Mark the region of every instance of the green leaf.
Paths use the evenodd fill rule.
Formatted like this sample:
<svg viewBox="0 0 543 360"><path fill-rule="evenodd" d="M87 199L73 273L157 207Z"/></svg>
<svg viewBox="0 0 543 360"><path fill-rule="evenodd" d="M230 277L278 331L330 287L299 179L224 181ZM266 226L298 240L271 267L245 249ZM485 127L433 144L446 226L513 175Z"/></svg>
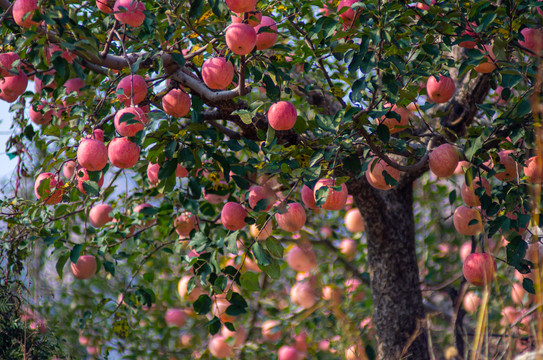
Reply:
<svg viewBox="0 0 543 360"><path fill-rule="evenodd" d="M80 256L80 252L82 247L82 244L76 244L72 249L70 253L70 259L72 263L76 264Z"/></svg>
<svg viewBox="0 0 543 360"><path fill-rule="evenodd" d="M240 281L242 288L246 289L250 291L256 291L260 290L259 278L259 274L249 271L245 271L240 277Z"/></svg>
<svg viewBox="0 0 543 360"><path fill-rule="evenodd" d="M180 66L184 66L185 64L185 59L182 53L177 52L173 52L169 54L171 54L172 58L175 62L176 63Z"/></svg>
<svg viewBox="0 0 543 360"><path fill-rule="evenodd" d="M276 260L272 258L271 260L272 260L270 265L266 266L259 264L258 263L259 268L271 278L274 279L279 279L280 277L280 268L279 264Z"/></svg>
<svg viewBox="0 0 543 360"><path fill-rule="evenodd" d="M87 180L82 183L83 190L84 190L88 195L93 197L101 195L100 194L100 189L97 182L88 180Z"/></svg>
<svg viewBox="0 0 543 360"><path fill-rule="evenodd" d="M227 244L227 250L232 254L236 254L238 253L237 240L239 236L240 231L239 230L229 234L225 239L225 241Z"/></svg>
<svg viewBox="0 0 543 360"><path fill-rule="evenodd" d="M258 242L253 245L252 250L253 253L257 262L257 264L265 266L267 266L271 264L271 257L267 254L262 246Z"/></svg>
<svg viewBox="0 0 543 360"><path fill-rule="evenodd" d="M63 276L63 268L67 261L70 257L70 252L66 252L64 255L60 256L56 264L56 270L61 280Z"/></svg>
<svg viewBox="0 0 543 360"><path fill-rule="evenodd" d="M203 10L204 1L202 0L190 0L190 7L189 16L191 19L195 19L201 17Z"/></svg>
<svg viewBox="0 0 543 360"><path fill-rule="evenodd" d="M198 299L193 303L193 307L196 313L200 315L206 314L210 311L212 303L212 302L211 298L207 295L203 294L205 295L200 295Z"/></svg>
<svg viewBox="0 0 543 360"><path fill-rule="evenodd" d="M535 294L535 289L534 284L532 280L528 278L524 278L522 284L523 288L529 293L531 294Z"/></svg>
<svg viewBox="0 0 543 360"><path fill-rule="evenodd" d="M265 242L267 248L271 255L276 258L281 259L283 258L283 255L284 249L280 242L275 239L271 237L269 237Z"/></svg>
<svg viewBox="0 0 543 360"><path fill-rule="evenodd" d="M210 334L213 335L217 334L220 329L221 325L220 319L215 316L214 316L212 320L209 321L206 325L206 327L208 327Z"/></svg>
<svg viewBox="0 0 543 360"><path fill-rule="evenodd" d="M386 125L382 124L381 124L377 126L376 132L379 138L382 142L386 144L390 139L390 134L389 129Z"/></svg>
<svg viewBox="0 0 543 360"><path fill-rule="evenodd" d="M109 261L104 261L103 264L105 270L113 276L115 276L115 268L114 263L113 263ZM145 279L145 275L147 275L146 273L144 276ZM152 282L151 280L150 282Z"/></svg>

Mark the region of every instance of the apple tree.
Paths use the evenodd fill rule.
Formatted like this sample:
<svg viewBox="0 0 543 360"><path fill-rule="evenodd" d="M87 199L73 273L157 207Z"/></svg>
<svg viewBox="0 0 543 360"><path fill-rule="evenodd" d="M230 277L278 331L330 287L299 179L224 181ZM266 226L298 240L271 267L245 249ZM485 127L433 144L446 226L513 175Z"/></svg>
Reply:
<svg viewBox="0 0 543 360"><path fill-rule="evenodd" d="M541 156L540 103L543 33L539 28L543 12L539 1L435 1L424 3L373 0L309 1L222 0L160 1L117 0L75 1L0 0L0 99L11 104L12 126L5 154L17 164L15 172L6 182L0 204L2 284L0 302L3 358L100 357L138 359L234 358L239 359L369 359L492 358L530 351L542 342L539 222L543 160Z"/></svg>

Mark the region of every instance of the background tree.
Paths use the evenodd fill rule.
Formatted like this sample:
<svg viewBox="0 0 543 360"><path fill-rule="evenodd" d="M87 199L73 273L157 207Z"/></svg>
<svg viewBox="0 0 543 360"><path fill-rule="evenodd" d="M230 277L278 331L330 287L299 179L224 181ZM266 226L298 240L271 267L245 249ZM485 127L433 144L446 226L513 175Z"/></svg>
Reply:
<svg viewBox="0 0 543 360"><path fill-rule="evenodd" d="M97 354L135 358L196 357L297 359L305 355L309 358L383 359L512 355L535 347L543 334L538 295L540 288L538 238L540 186L543 177L539 128L540 61L543 44L538 1L496 3L491 1L422 3L342 0L338 2L213 0L184 2L148 1L46 2L1 0L0 96L16 114L6 154L19 160L13 184L2 201L4 286L27 302L25 316L47 320L52 333L68 342L62 352L51 346L51 356ZM248 339L232 338L225 328L242 337L242 326ZM462 261L458 261L461 244L468 239ZM10 288L12 282L26 285L26 291ZM36 91L25 91L30 78ZM469 285L480 287L466 294Z"/></svg>

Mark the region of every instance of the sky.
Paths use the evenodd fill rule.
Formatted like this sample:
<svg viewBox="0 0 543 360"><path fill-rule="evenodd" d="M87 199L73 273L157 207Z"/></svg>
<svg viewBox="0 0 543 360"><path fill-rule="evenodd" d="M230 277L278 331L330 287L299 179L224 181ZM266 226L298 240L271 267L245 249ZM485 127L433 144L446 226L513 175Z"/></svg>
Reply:
<svg viewBox="0 0 543 360"><path fill-rule="evenodd" d="M11 134L10 128L13 116L9 111L9 108L11 105L4 101L0 100L0 179L4 179L10 176L13 172L15 168L17 163L17 159L10 160L6 154L6 143Z"/></svg>

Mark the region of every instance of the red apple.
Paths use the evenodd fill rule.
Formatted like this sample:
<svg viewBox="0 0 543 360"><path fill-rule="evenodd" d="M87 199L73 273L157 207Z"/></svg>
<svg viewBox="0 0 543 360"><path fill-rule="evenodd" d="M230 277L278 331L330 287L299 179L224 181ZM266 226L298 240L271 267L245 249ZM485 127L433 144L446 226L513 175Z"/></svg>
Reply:
<svg viewBox="0 0 543 360"><path fill-rule="evenodd" d="M95 139L83 139L80 143L77 152L77 161L81 166L89 171L98 171L103 169L106 165L108 161L108 151L105 145L102 141Z"/></svg>
<svg viewBox="0 0 543 360"><path fill-rule="evenodd" d="M16 0L13 4L12 8L12 12L13 18L16 24L24 28L28 28L34 25L38 25L38 23L32 20L32 16L37 9L38 11L37 0Z"/></svg>
<svg viewBox="0 0 543 360"><path fill-rule="evenodd" d="M438 103L445 103L449 101L454 96L455 90L455 84L453 80L449 77L443 75L439 75L440 79L438 81L435 76L430 76L427 81L426 85L427 93L429 97L433 102Z"/></svg>
<svg viewBox="0 0 543 360"><path fill-rule="evenodd" d="M224 227L230 230L234 231L242 229L246 224L245 219L247 216L247 211L240 204L233 202L227 202L223 207L221 214L221 221Z"/></svg>
<svg viewBox="0 0 543 360"><path fill-rule="evenodd" d="M481 298L476 294L475 293L470 291L465 294L463 301L463 306L466 311L467 312L472 314L476 312L481 303Z"/></svg>
<svg viewBox="0 0 543 360"><path fill-rule="evenodd" d="M186 320L186 315L183 309L175 308L171 308L173 309L168 309L165 315L165 320L168 326L174 326L181 327L185 324Z"/></svg>
<svg viewBox="0 0 543 360"><path fill-rule="evenodd" d="M513 150L503 150L498 153L499 157L499 163L505 167L505 170L495 174L495 177L502 181L511 181L517 178L518 174L516 161L510 155L513 154Z"/></svg>
<svg viewBox="0 0 543 360"><path fill-rule="evenodd" d="M188 212L184 212L178 217L174 220L174 224L176 231L180 237L188 237L193 229L197 228L198 224L198 218L193 214Z"/></svg>
<svg viewBox="0 0 543 360"><path fill-rule="evenodd" d="M300 230L305 224L306 220L306 214L303 206L298 203L294 202L288 204L288 211L282 214L280 213L275 213L275 218L279 227L286 231L292 232L296 232Z"/></svg>
<svg viewBox="0 0 543 360"><path fill-rule="evenodd" d="M192 292L188 292L188 284L190 280L191 276L186 275L181 278L178 284L178 293L181 299L186 301L193 302L197 300L200 295L204 294L204 290L199 286L198 285L194 287L191 291Z"/></svg>
<svg viewBox="0 0 543 360"><path fill-rule="evenodd" d="M312 209L318 209L314 195L314 190L305 185L304 184L301 191L301 195L302 201L307 208Z"/></svg>
<svg viewBox="0 0 543 360"><path fill-rule="evenodd" d="M223 326L221 330L221 334L224 338L228 339L229 338L233 338L234 340L234 347L239 347L243 345L244 344L247 337L247 332L243 326L237 325L235 331L231 331L225 326Z"/></svg>
<svg viewBox="0 0 543 360"><path fill-rule="evenodd" d="M476 286L490 285L494 278L496 269L496 262L490 254L484 253L473 253L468 256L464 262L463 267L463 274L467 281Z"/></svg>
<svg viewBox="0 0 543 360"><path fill-rule="evenodd" d="M257 50L262 50L267 49L273 46L277 40L278 36L277 32L278 28L275 21L271 18L267 16L262 16L260 24L254 27L256 34L256 46ZM261 28L263 30L260 32Z"/></svg>
<svg viewBox="0 0 543 360"><path fill-rule="evenodd" d="M143 77L136 75L129 75L120 80L116 88L117 98L124 103L125 106L131 106L131 100L133 97L133 104L136 105L143 101L147 95L147 84ZM129 2L133 0L125 0Z"/></svg>
<svg viewBox="0 0 543 360"><path fill-rule="evenodd" d="M266 225L263 229L259 229L257 225L255 224L251 225L250 228L250 232L253 237L260 241L265 240L270 236L271 236L273 230L271 221L268 221Z"/></svg>
<svg viewBox="0 0 543 360"><path fill-rule="evenodd" d="M462 36L466 35L471 37L472 39L476 39L477 35L472 29L477 27L477 24L473 23L467 25L466 30L462 32ZM459 43L457 44L461 47L472 49L476 46L476 42L472 40L467 40Z"/></svg>
<svg viewBox="0 0 543 360"><path fill-rule="evenodd" d="M283 345L279 350L278 353L278 360L301 360L302 358L295 347Z"/></svg>
<svg viewBox="0 0 543 360"><path fill-rule="evenodd" d="M97 228L103 227L103 226L114 219L108 215L114 210L111 206L106 204L100 204L93 206L89 213L89 221L91 225Z"/></svg>
<svg viewBox="0 0 543 360"><path fill-rule="evenodd" d="M258 26L260 24L262 17L262 13L259 11L250 11L248 15L248 24L254 27ZM233 23L240 23L242 22L242 18L241 14L237 13L235 13L231 15L232 24Z"/></svg>
<svg viewBox="0 0 543 360"><path fill-rule="evenodd" d="M132 27L137 27L143 24L146 15L142 12L146 9L144 3L136 0L116 0L113 9L115 13L115 17L120 23L128 25Z"/></svg>
<svg viewBox="0 0 543 360"><path fill-rule="evenodd" d="M482 231L483 227L481 215L479 211L474 208L470 208L466 206L462 205L457 208L454 213L453 217L453 221L455 228L459 233L463 235L470 236L476 235ZM473 220L477 220L477 222L469 225Z"/></svg>
<svg viewBox="0 0 543 360"><path fill-rule="evenodd" d="M328 194L324 203L320 207L324 209L333 211L340 210L344 208L348 197L348 192L345 184L344 183L340 185L341 190L339 191L332 189L337 186L335 180L328 178L324 178L317 181L314 188L314 196L317 200L317 194L319 189L325 186L328 187Z"/></svg>
<svg viewBox="0 0 543 360"><path fill-rule="evenodd" d="M393 117L389 117L383 116L380 121L381 124L383 124L389 128L389 133L394 134L405 129L409 124L409 120L410 112L402 107L398 107L397 105L393 105L390 111L395 113L400 116L400 121ZM390 107L390 103L389 105L384 107Z"/></svg>
<svg viewBox="0 0 543 360"><path fill-rule="evenodd" d="M77 186L79 190L83 195L87 194L83 186L84 182L90 180L90 178L86 169L85 168L81 168L76 171L76 178L78 182ZM103 174L101 174L98 183L98 187L101 188L102 184L103 186L104 178Z"/></svg>
<svg viewBox="0 0 543 360"><path fill-rule="evenodd" d="M221 90L226 88L227 86L231 84L234 77L234 68L231 62L222 57L215 57L217 58L212 58L205 61L202 67L202 78L205 84L211 89Z"/></svg>
<svg viewBox="0 0 543 360"><path fill-rule="evenodd" d="M308 272L317 266L315 254L311 248L304 248L294 245L288 252L286 255L286 260L290 268L298 272Z"/></svg>
<svg viewBox="0 0 543 360"><path fill-rule="evenodd" d="M254 48L256 44L257 38L256 33L254 28L248 24L242 23L234 23L229 26L226 31L225 36L226 42L229 49L234 53L238 55L246 55L250 53Z"/></svg>
<svg viewBox="0 0 543 360"><path fill-rule="evenodd" d="M83 280L92 278L96 274L97 268L97 263L95 257L92 255L81 255L76 263L71 263L71 270L73 275L76 279Z"/></svg>
<svg viewBox="0 0 543 360"><path fill-rule="evenodd" d="M113 0L96 0L96 5L99 10L107 14L111 14L113 11L113 9L115 1Z"/></svg>
<svg viewBox="0 0 543 360"><path fill-rule="evenodd" d="M385 190L389 190L394 187L391 185L387 184L384 174L385 170L392 178L398 181L400 177L400 171L394 168L378 157L374 157L370 162L366 171L365 175L367 180L370 185L378 189Z"/></svg>
<svg viewBox="0 0 543 360"><path fill-rule="evenodd" d="M135 136L138 132L143 130L145 121L146 114L141 108L137 107L130 106L117 111L114 118L114 125L117 132L122 136L131 137Z"/></svg>
<svg viewBox="0 0 543 360"><path fill-rule="evenodd" d="M343 239L340 244L339 246L340 252L344 255L346 259L350 261L354 260L354 259L356 255L357 242L351 239Z"/></svg>
<svg viewBox="0 0 543 360"><path fill-rule="evenodd" d="M521 32L522 36L525 40L519 40L519 44L524 47L530 50L537 55L540 55L543 48L543 33L540 29L532 28L524 28Z"/></svg>
<svg viewBox="0 0 543 360"><path fill-rule="evenodd" d="M42 173L37 176L34 187L34 191L37 198L38 199L42 198L41 197L38 190L42 182L48 179L49 180L49 184L48 188L44 189L43 193L46 195L45 202L48 205L53 205L59 203L62 199L62 197L64 192L62 188L64 184L62 181L57 179L56 175L52 173L46 172L47 173Z"/></svg>
<svg viewBox="0 0 543 360"><path fill-rule="evenodd" d="M61 57L67 61L68 63L72 64L76 57L76 55L71 52L67 50L62 49L58 44L50 44L47 48L46 46L46 51L45 55L48 62L50 62L51 57L57 52L61 52L60 57Z"/></svg>
<svg viewBox="0 0 543 360"><path fill-rule="evenodd" d="M265 208L261 208L260 211L269 211L272 207L275 201L276 196L272 189L266 186L251 186L248 196L248 200L250 208L254 210L260 200L265 201Z"/></svg>
<svg viewBox="0 0 543 360"><path fill-rule="evenodd" d="M57 88L57 85L55 79L54 81L54 77L46 84L37 76L35 76L34 81L34 88L36 93L39 94L41 93L43 89L47 88L53 90ZM49 75L54 76L55 70L45 72L44 75Z"/></svg>
<svg viewBox="0 0 543 360"><path fill-rule="evenodd" d="M119 168L131 168L138 162L140 153L140 148L134 143L129 140L125 137L113 139L109 144L108 149L108 155L110 160L113 165Z"/></svg>
<svg viewBox="0 0 543 360"><path fill-rule="evenodd" d="M6 52L4 53L0 53L0 77L8 77L16 75L12 73L11 74L10 70L15 70L18 72L20 69L20 65L13 69L13 62L14 62L21 59L20 58L18 54L14 52Z"/></svg>
<svg viewBox="0 0 543 360"><path fill-rule="evenodd" d="M282 335L282 333L280 325L281 325L279 321L277 320L267 320L262 323L261 331L263 336L265 340L270 341L276 341L280 339Z"/></svg>
<svg viewBox="0 0 543 360"><path fill-rule="evenodd" d="M180 89L171 89L162 99L162 106L165 113L172 116L177 117L184 117L189 113L191 104L191 100L189 95L184 91Z"/></svg>
<svg viewBox="0 0 543 360"><path fill-rule="evenodd" d="M470 185L464 182L462 186L461 193L462 198L464 202L467 206L475 207L481 205L480 200L478 195L476 195L475 190L481 187L481 184L485 189L486 195L490 196L491 192L491 186L489 182L486 178L482 178L476 177L478 178L474 179Z"/></svg>
<svg viewBox="0 0 543 360"><path fill-rule="evenodd" d="M337 288L330 286L324 286L322 289L322 298L327 301L329 301L334 305L339 305L341 302L342 294Z"/></svg>
<svg viewBox="0 0 543 360"><path fill-rule="evenodd" d="M223 322L234 322L235 318L236 317L226 314L226 310L230 305L229 301L224 298L216 298L215 302L212 306L212 314L217 317ZM224 294L221 296L225 296Z"/></svg>
<svg viewBox="0 0 543 360"><path fill-rule="evenodd" d="M72 93L72 92L76 92L78 96L79 95L81 94L81 89L86 86L86 85L85 81L80 78L73 78L68 80L62 85L65 89L65 94L68 95Z"/></svg>
<svg viewBox="0 0 543 360"><path fill-rule="evenodd" d="M354 10L351 7L352 5L358 1L359 0L341 0L338 5L337 10L338 13L343 23L344 27L349 27L353 24L356 15ZM349 8L345 11L342 11L345 9L343 8Z"/></svg>
<svg viewBox="0 0 543 360"><path fill-rule="evenodd" d="M349 210L348 210L344 218L345 225L348 231L355 233L358 232L362 232L365 230L365 226L364 221L358 208L353 208Z"/></svg>
<svg viewBox="0 0 543 360"><path fill-rule="evenodd" d="M314 289L308 282L298 282L292 286L290 293L290 297L292 302L300 306L305 309L309 309L316 304L317 300Z"/></svg>
<svg viewBox="0 0 543 360"><path fill-rule="evenodd" d="M64 177L68 179L71 179L75 173L77 166L76 162L72 160L68 160L70 161L65 162L62 169Z"/></svg>
<svg viewBox="0 0 543 360"><path fill-rule="evenodd" d="M426 2L418 2L415 7L421 10L427 11L431 8L430 7ZM436 1L437 0L431 0L431 5L435 5Z"/></svg>
<svg viewBox="0 0 543 360"><path fill-rule="evenodd" d="M526 160L526 164L523 170L528 182L535 184L539 184L543 182L543 157L539 156L534 156Z"/></svg>
<svg viewBox="0 0 543 360"><path fill-rule="evenodd" d="M489 45L482 45L483 49L481 52L485 53L485 52L489 54L485 56L485 60L473 69L476 71L480 73L491 73L495 68L496 70L496 57L493 52L492 47Z"/></svg>
<svg viewBox="0 0 543 360"><path fill-rule="evenodd" d="M0 99L10 103L16 101L25 91L27 87L28 83L28 78L24 72L19 71L19 75L15 75L6 77L0 79Z"/></svg>
<svg viewBox="0 0 543 360"><path fill-rule="evenodd" d="M293 128L296 122L297 116L297 111L295 107L292 103L285 101L279 101L271 106L268 112L268 121L270 126L275 130L289 130Z"/></svg>
<svg viewBox="0 0 543 360"><path fill-rule="evenodd" d="M219 359L223 359L231 357L233 352L231 346L227 343L225 338L219 335L215 335L209 342L208 347L210 353L215 357Z"/></svg>
<svg viewBox="0 0 543 360"><path fill-rule="evenodd" d="M38 125L46 125L51 122L54 111L53 109L50 109L45 112L43 110L45 106L49 106L49 104L43 101L39 105L31 104L29 111L29 117L31 121Z"/></svg>
<svg viewBox="0 0 543 360"><path fill-rule="evenodd" d="M308 337L307 333L304 331L302 331L294 337L294 348L301 353L307 353L308 349L307 337Z"/></svg>
<svg viewBox="0 0 543 360"><path fill-rule="evenodd" d="M226 0L226 4L229 9L234 12L239 13L250 12L254 11L256 6L257 0Z"/></svg>
<svg viewBox="0 0 543 360"><path fill-rule="evenodd" d="M361 344L357 344L350 346L345 352L345 359L348 360L368 360L368 357L365 350L364 346Z"/></svg>
<svg viewBox="0 0 543 360"><path fill-rule="evenodd" d="M446 178L452 176L457 166L459 161L459 157L457 149L453 145L447 144L443 144L433 149L429 156L429 168L437 177L441 177Z"/></svg>

